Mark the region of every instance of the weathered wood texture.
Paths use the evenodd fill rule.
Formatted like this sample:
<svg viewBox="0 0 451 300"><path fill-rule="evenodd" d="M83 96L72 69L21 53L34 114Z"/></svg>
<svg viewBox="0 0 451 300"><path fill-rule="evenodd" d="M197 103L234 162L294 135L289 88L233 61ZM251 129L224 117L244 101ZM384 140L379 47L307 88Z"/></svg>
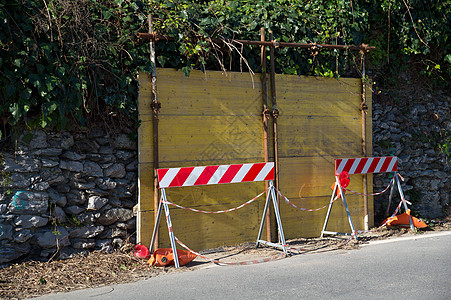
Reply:
<svg viewBox="0 0 451 300"><path fill-rule="evenodd" d="M192 71L188 79L181 71L169 69L157 69L157 94L162 106L159 118L160 167L196 166L252 162L263 162L262 92L259 73L252 77L247 73L230 73ZM280 112L279 125L280 191L298 206L315 209L328 203L332 191L330 187L334 180L334 158L361 157L361 120L359 108L360 102L361 81L357 79L331 79L278 75L276 79L277 101ZM254 203L234 212L223 214L201 214L170 207L175 235L195 250L256 240L265 200L263 196ZM150 77L140 73L139 111L142 122L139 131L139 191L138 240L144 244L149 245L154 224L153 213L153 142ZM264 190L264 182L175 188L166 189L168 200L181 205L209 211L214 211L235 207L252 198ZM281 215L286 238L319 236L325 216L326 209L314 213L299 211L281 201ZM341 202L335 203L327 229L341 231L350 231ZM363 229L363 200L361 196L348 195L347 200L357 229ZM163 217L160 226L160 247L169 246L166 224ZM350 188L362 192L362 175L352 175ZM368 153L371 153L371 110L368 115ZM372 179L369 175L369 190L372 191ZM366 95L371 108L371 92ZM370 212L372 212L372 201L370 197Z"/></svg>

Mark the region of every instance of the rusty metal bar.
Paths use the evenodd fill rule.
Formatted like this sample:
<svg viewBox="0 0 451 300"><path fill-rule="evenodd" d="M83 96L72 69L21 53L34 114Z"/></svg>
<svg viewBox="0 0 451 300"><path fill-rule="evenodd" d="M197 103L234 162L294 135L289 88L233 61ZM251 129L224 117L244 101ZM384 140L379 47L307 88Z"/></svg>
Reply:
<svg viewBox="0 0 451 300"><path fill-rule="evenodd" d="M277 123L277 119L279 115L279 112L277 108L276 92L275 79L275 47L271 45L270 50L270 62L271 66L270 79L271 98L272 106L273 126L274 142L274 158L275 180L274 184L275 188L279 189L279 181L278 148L278 138ZM279 194L277 192L277 203L279 207L280 205ZM271 42L273 39L273 32L269 31ZM279 237L280 239L280 232Z"/></svg>
<svg viewBox="0 0 451 300"><path fill-rule="evenodd" d="M269 161L269 151L268 128L269 114L268 106L267 83L267 78L266 73L267 75L266 64L266 51L265 46L261 46L261 52L262 82L263 114L263 123L264 137L263 135L264 143L264 161L267 162ZM271 220L271 214L268 208L266 216L266 231L267 241L272 241L271 236L272 227ZM264 41L265 39L265 31L263 26L260 31L261 40ZM268 190L269 185L267 181L265 181L265 189ZM269 193L267 190L267 194Z"/></svg>
<svg viewBox="0 0 451 300"><path fill-rule="evenodd" d="M368 52L369 51L376 50L376 47L374 47L363 44L361 46L343 45L320 44L312 43L305 43L283 42L278 42L274 40L268 41L237 40L231 39L221 39L213 38L212 41L216 43L225 43L223 42L259 46L285 47L300 48L313 48L326 49L349 50L356 50ZM166 41L172 41L176 39L167 35L161 35L156 32L151 33L138 33L138 38L149 39L155 41L165 40Z"/></svg>
<svg viewBox="0 0 451 300"><path fill-rule="evenodd" d="M158 115L161 105L158 101L157 94L156 69L155 46L153 41L151 39L150 46L150 59L152 63L152 79L151 83L153 99L151 105L153 113L153 151L154 173L154 217L155 221L158 217L159 202L159 196L157 172L156 170L159 168L159 162L158 125ZM159 228L156 228L154 246L156 250L159 246ZM149 33L153 32L153 20L151 14L148 18L149 26ZM151 251L154 249L148 249Z"/></svg>
<svg viewBox="0 0 451 300"><path fill-rule="evenodd" d="M361 105L362 129L362 151L363 157L367 157L367 151L366 120L366 116L368 111L368 107L366 103L366 82L365 59L365 55L364 51L361 51L362 78L361 80L362 86L362 93L361 97L362 97ZM363 174L363 181L364 215L364 230L369 230L369 220L368 197L368 189L367 174Z"/></svg>

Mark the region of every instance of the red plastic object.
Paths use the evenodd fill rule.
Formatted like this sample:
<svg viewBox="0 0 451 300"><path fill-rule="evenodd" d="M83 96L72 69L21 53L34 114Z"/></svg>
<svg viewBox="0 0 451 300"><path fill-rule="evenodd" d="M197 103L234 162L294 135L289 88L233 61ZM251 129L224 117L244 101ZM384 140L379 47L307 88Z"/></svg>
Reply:
<svg viewBox="0 0 451 300"><path fill-rule="evenodd" d="M340 174L339 178L341 186L345 188L349 185L350 182L349 173L345 171L344 171Z"/></svg>
<svg viewBox="0 0 451 300"><path fill-rule="evenodd" d="M160 267L173 265L175 264L174 260L174 256L173 252L171 248L160 248L155 251L151 257L148 262L151 266L155 266ZM178 250L177 251L179 263L180 267L190 262L198 256L186 250Z"/></svg>
<svg viewBox="0 0 451 300"><path fill-rule="evenodd" d="M349 185L350 181L349 174L347 171L343 171L339 176L340 185L344 188L345 188ZM335 195L339 197L337 198L341 198L341 194L339 190L338 188ZM336 182L334 182L331 187L332 190L336 189L335 188ZM346 193L346 190L343 190L343 193Z"/></svg>
<svg viewBox="0 0 451 300"><path fill-rule="evenodd" d="M137 257L147 259L150 255L150 253L148 249L145 245L141 245L139 244L134 246L134 255Z"/></svg>

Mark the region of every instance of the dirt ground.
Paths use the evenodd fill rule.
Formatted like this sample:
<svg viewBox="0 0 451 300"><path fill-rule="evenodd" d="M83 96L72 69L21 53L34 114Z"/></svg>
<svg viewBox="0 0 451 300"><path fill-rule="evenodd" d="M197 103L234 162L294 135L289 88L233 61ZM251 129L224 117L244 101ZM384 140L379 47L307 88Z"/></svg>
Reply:
<svg viewBox="0 0 451 300"><path fill-rule="evenodd" d="M133 255L133 245L126 245L119 250L110 254L98 252L93 252L85 256L80 255L71 259L45 262L30 261L10 265L0 269L0 299L19 299L30 298L51 293L64 292L80 289L96 287L113 284L130 282L174 272L182 272L193 271L213 263L199 257L187 265L177 269L173 267L150 267L146 260L138 258ZM307 255L314 253L344 249L358 249L360 244L375 240L386 239L399 236L421 234L433 231L451 230L451 216L442 220L429 222L429 227L414 233L406 229L400 228L382 228L374 232L359 235L359 241L334 238L321 239L316 238L289 240L288 242L292 255ZM213 259L231 263L283 259L282 251L273 248L263 247L255 248L255 243L247 243L242 245L223 247L202 251L201 254Z"/></svg>

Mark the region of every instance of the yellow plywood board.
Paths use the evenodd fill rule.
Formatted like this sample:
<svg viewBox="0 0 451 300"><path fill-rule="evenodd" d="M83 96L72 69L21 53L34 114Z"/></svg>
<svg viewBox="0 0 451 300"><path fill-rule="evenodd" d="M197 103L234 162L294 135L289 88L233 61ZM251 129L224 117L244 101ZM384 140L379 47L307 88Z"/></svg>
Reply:
<svg viewBox="0 0 451 300"><path fill-rule="evenodd" d="M252 77L247 73L229 73L192 71L188 79L182 72L169 69L157 69L157 97L162 106L159 116L159 141L160 167L174 167L256 162L263 161L262 93L259 73ZM278 120L280 171L280 191L297 205L307 208L315 208L326 205L330 199L335 157L361 157L361 124L360 101L361 81L357 79L331 79L297 76L277 75L276 82L278 105L280 116ZM249 241L255 241L264 204L264 197L236 212L225 214L202 214L171 208L171 214L176 236L196 250ZM139 131L139 181L140 189L139 202L138 239L145 244L149 244L153 225L153 124L150 104L152 100L150 78L144 74L140 74L139 112L142 122ZM241 204L263 191L264 183L252 183L167 189L168 200L181 205L209 211L224 210ZM327 209L317 212L301 212L281 202L282 221L287 238L319 236ZM341 231L349 231L349 225L341 202L335 202L327 229ZM349 195L348 203L356 226L359 230L363 225L363 201L360 196ZM161 220L160 246L169 246L165 220ZM350 189L362 191L362 175L352 175ZM367 122L368 151L371 151L371 110ZM371 108L371 92L367 90L367 102ZM370 213L374 204L370 196ZM373 178L369 176L370 192Z"/></svg>
<svg viewBox="0 0 451 300"><path fill-rule="evenodd" d="M334 173L334 163L333 159L322 157L301 157L297 158L284 158L280 159L280 185L279 189L284 196L290 200L296 206L307 209L317 209L329 204L332 193L331 187L335 180ZM302 211L294 208L281 199L280 210L286 237L291 238L319 236L323 225L327 208L314 212ZM349 232L350 230L343 205L341 201L336 201L333 207L329 222L328 229L343 232ZM347 193L346 198L350 209L354 224L357 229L363 229L363 197ZM350 175L351 181L348 189L362 193L363 191L363 179L362 175ZM368 176L371 186L372 186L371 176ZM371 204L372 209L372 199L369 199Z"/></svg>
<svg viewBox="0 0 451 300"><path fill-rule="evenodd" d="M253 162L263 162L261 111L261 91L258 84L247 74L229 73L225 75L219 72L192 72L188 79L183 73L173 70L157 69L157 96L162 105L159 117L159 167L175 167ZM231 216L203 215L192 212L180 212L175 208L173 217L174 229L180 238L188 236L191 242L189 246L198 249L220 246L223 242L234 243L248 241L251 234L255 240L257 232L248 233L251 228L254 232L257 223L256 216L262 214L263 204L257 204L251 209L253 217L244 211L237 211ZM264 190L264 182L227 185L205 186L167 189L168 200L181 205L209 211L217 211L238 206L244 201L251 199ZM153 124L150 106L151 96L148 76L143 76L143 82L139 84L143 89L140 105L141 131L139 145L141 180L140 206L142 210L148 210L142 218L140 240L144 243L150 242L150 236L153 226L153 185L149 183L153 178ZM164 220L162 220L160 237L162 246L167 245ZM193 230L202 237L197 239L193 235ZM207 228L213 223L218 225L212 229ZM211 233L211 237L205 233L200 228ZM228 224L231 219L238 225Z"/></svg>

